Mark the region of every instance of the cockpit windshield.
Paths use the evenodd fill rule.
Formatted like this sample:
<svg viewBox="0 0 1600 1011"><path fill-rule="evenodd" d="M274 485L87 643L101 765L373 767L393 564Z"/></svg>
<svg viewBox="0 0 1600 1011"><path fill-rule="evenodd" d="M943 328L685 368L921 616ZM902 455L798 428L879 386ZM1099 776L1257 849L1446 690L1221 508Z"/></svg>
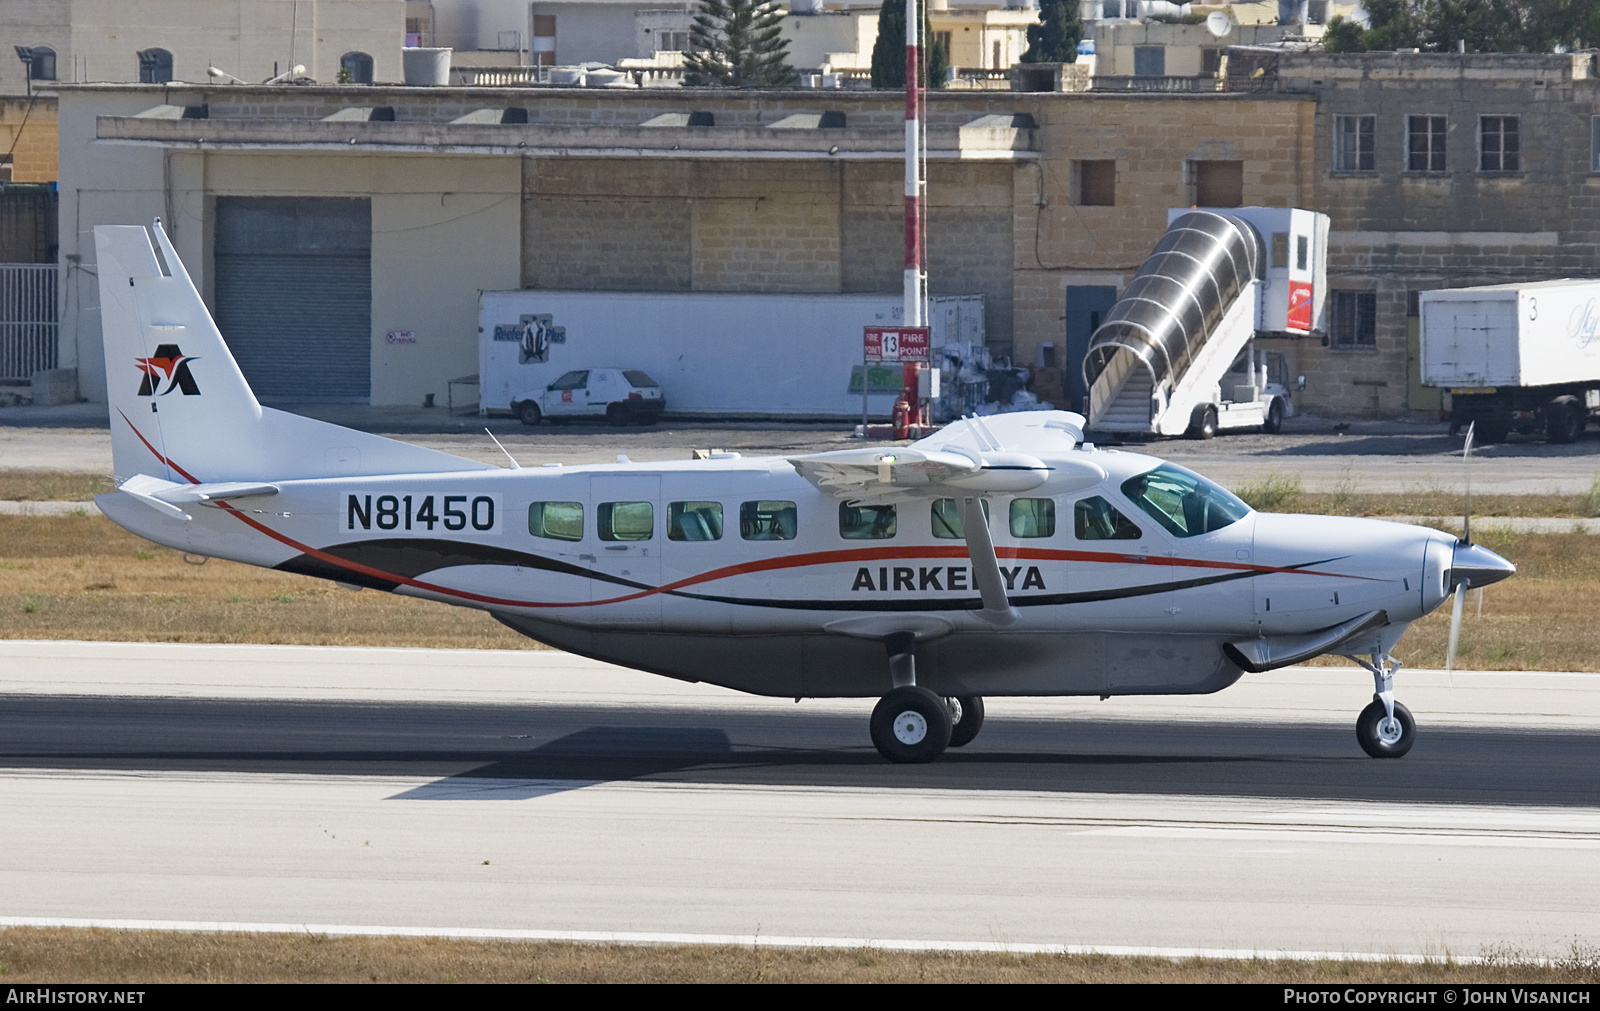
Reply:
<svg viewBox="0 0 1600 1011"><path fill-rule="evenodd" d="M1123 482L1120 488L1126 497L1177 538L1190 537L1221 529L1248 515L1251 508L1233 494L1196 473L1176 465L1164 463L1153 470Z"/></svg>

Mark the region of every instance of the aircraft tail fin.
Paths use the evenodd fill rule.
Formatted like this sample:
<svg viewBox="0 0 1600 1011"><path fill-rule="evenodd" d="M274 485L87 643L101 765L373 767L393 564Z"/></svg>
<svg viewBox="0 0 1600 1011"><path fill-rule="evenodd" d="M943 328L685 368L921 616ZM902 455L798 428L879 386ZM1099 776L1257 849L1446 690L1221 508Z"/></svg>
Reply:
<svg viewBox="0 0 1600 1011"><path fill-rule="evenodd" d="M139 474L188 483L480 469L487 465L263 407L257 400L159 221L152 226L96 226L95 233L115 475L120 482Z"/></svg>

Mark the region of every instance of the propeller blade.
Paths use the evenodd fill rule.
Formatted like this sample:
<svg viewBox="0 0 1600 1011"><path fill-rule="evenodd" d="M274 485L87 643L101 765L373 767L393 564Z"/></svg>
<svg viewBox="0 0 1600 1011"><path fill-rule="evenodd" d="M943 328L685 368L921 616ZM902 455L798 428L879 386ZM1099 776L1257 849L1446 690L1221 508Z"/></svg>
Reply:
<svg viewBox="0 0 1600 1011"><path fill-rule="evenodd" d="M1465 497L1462 543L1469 545L1472 544L1470 530L1471 506L1470 475L1470 457L1474 439L1475 421L1470 423L1466 436L1463 457Z"/></svg>
<svg viewBox="0 0 1600 1011"><path fill-rule="evenodd" d="M1462 623L1467 583L1456 583L1447 650L1446 665L1447 674L1453 672L1454 661L1456 656Z"/></svg>

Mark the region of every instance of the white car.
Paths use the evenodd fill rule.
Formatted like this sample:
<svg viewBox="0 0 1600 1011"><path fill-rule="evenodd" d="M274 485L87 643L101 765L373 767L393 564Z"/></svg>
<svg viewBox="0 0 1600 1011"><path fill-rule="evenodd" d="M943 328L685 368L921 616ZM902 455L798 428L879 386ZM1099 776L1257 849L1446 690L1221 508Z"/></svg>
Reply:
<svg viewBox="0 0 1600 1011"><path fill-rule="evenodd" d="M553 424L561 424L570 419L603 417L611 424L619 427L632 423L653 426L659 419L666 406L659 384L642 370L615 368L592 368L567 371L542 390L527 391L511 399L511 409L524 424L536 425L545 417Z"/></svg>

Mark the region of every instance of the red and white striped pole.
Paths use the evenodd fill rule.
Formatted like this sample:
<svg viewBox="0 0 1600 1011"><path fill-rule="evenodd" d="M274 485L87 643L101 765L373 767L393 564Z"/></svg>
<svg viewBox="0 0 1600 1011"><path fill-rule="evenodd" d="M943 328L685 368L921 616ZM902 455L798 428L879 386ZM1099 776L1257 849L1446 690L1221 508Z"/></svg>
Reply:
<svg viewBox="0 0 1600 1011"><path fill-rule="evenodd" d="M920 20L917 0L906 0L906 27L905 164L905 222L904 311L903 326L925 326L923 309L922 228L921 200L922 194L920 136L921 100L919 41Z"/></svg>

